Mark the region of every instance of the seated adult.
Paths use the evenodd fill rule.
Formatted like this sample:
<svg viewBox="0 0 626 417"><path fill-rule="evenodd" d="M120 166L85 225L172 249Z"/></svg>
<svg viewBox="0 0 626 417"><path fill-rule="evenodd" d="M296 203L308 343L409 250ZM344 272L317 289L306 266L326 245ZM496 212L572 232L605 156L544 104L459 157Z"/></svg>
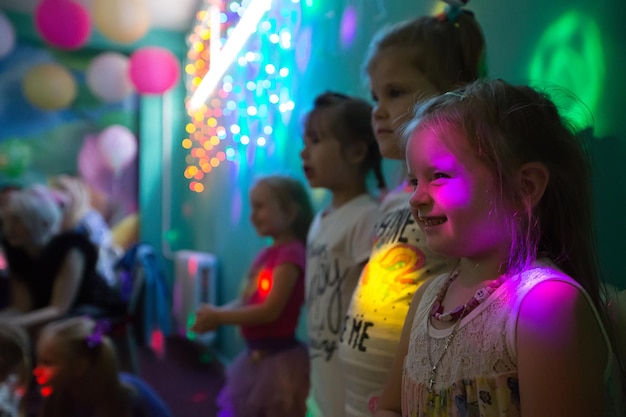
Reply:
<svg viewBox="0 0 626 417"><path fill-rule="evenodd" d="M62 205L62 217L61 230L74 230L86 234L89 239L98 249L98 261L96 267L98 273L112 286L117 286L118 284L115 274L115 266L123 254L122 248L117 246L113 240L110 228L101 213L92 206L89 188L80 178L64 175L60 175L51 179L50 186L56 193Z"/></svg>
<svg viewBox="0 0 626 417"><path fill-rule="evenodd" d="M2 212L2 245L7 259L10 291L10 305L0 312L0 319L36 331L38 327L48 322L70 315L95 312L98 316L120 311L123 307L118 293L112 289L96 271L98 251L85 234L77 231L61 231L62 211L49 188L39 185L12 192Z"/></svg>

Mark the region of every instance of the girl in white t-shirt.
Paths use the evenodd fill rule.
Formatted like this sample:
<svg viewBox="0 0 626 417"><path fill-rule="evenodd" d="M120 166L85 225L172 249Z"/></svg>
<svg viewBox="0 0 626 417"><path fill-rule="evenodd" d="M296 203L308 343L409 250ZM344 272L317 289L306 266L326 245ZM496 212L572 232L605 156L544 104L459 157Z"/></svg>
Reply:
<svg viewBox="0 0 626 417"><path fill-rule="evenodd" d="M385 185L381 169L381 157L370 121L372 106L364 100L333 92L328 92L316 97L313 108L306 116L304 134L304 148L301 153L304 172L311 187L330 191L330 204L317 213L310 228L307 241L306 295L307 320L311 370L311 391L309 401L310 414L319 417L334 417L343 415L345 384L337 353L337 349L347 307L363 266L368 259L374 222L378 215L377 201L368 193L368 177L371 171L375 174L379 188L383 189Z"/></svg>

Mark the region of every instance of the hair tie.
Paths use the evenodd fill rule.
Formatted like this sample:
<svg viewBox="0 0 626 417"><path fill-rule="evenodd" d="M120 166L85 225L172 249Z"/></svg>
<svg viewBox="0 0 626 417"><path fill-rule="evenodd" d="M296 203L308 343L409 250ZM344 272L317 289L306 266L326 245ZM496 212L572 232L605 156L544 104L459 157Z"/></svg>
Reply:
<svg viewBox="0 0 626 417"><path fill-rule="evenodd" d="M443 0L447 5L444 11L437 16L440 21L448 21L451 23L455 23L458 18L461 14L461 13L466 12L462 8L466 5L469 0Z"/></svg>
<svg viewBox="0 0 626 417"><path fill-rule="evenodd" d="M109 328L109 322L102 320L94 322L96 323L90 335L86 336L86 343L88 348L92 349L102 344L103 335L105 335Z"/></svg>

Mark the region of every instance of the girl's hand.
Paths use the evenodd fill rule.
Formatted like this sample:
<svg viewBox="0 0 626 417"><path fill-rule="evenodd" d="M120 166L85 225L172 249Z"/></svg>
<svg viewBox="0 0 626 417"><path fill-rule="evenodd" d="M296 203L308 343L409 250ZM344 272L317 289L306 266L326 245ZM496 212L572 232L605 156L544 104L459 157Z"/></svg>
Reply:
<svg viewBox="0 0 626 417"><path fill-rule="evenodd" d="M198 333L203 333L211 331L217 329L221 323L219 316L219 312L220 310L216 307L208 304L204 304L198 309L196 313L195 321L191 328L192 331Z"/></svg>

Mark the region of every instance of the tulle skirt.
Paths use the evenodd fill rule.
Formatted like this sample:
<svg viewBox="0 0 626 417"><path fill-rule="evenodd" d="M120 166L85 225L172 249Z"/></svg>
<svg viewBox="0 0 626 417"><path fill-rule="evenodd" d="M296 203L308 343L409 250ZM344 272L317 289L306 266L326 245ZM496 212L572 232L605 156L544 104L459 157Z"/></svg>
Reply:
<svg viewBox="0 0 626 417"><path fill-rule="evenodd" d="M217 404L219 408L218 417L304 417L306 413L306 400L309 390L309 359L307 347L299 343L293 347L273 353L247 349L238 355L226 372L226 382L217 399Z"/></svg>

